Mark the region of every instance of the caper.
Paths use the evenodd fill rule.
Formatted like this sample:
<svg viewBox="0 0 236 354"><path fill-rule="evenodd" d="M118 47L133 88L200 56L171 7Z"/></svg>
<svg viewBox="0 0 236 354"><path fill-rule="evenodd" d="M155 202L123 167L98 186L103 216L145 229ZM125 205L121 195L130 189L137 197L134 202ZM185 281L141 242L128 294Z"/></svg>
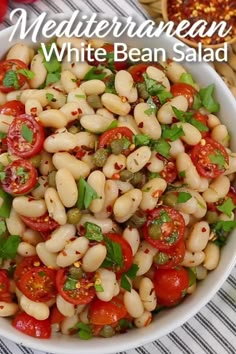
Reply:
<svg viewBox="0 0 236 354"><path fill-rule="evenodd" d="M148 233L150 237L154 240L156 240L160 239L162 235L161 226L157 224L151 224L148 228Z"/></svg>
<svg viewBox="0 0 236 354"><path fill-rule="evenodd" d="M124 150L128 148L130 144L129 140L125 138L120 138L122 139L114 139L111 143L111 149L113 154L118 155L122 153L123 151Z"/></svg>
<svg viewBox="0 0 236 354"><path fill-rule="evenodd" d="M129 182L133 177L133 173L127 170L124 170L120 172L120 180L125 182Z"/></svg>
<svg viewBox="0 0 236 354"><path fill-rule="evenodd" d="M68 128L68 132L72 134L76 134L76 133L80 132L80 128L78 127L79 126L73 125Z"/></svg>
<svg viewBox="0 0 236 354"><path fill-rule="evenodd" d="M103 108L102 107L102 105L100 97L97 95L91 95L87 96L87 101L90 106L95 109Z"/></svg>
<svg viewBox="0 0 236 354"><path fill-rule="evenodd" d="M138 83L137 85L137 89L138 91L139 97L143 98L144 100L148 99L149 95L146 88L146 85L143 81L142 83Z"/></svg>
<svg viewBox="0 0 236 354"><path fill-rule="evenodd" d="M56 185L56 171L54 170L50 172L48 176L48 184L50 187L54 187L55 189Z"/></svg>
<svg viewBox="0 0 236 354"><path fill-rule="evenodd" d="M163 199L163 203L168 206L175 207L177 203L177 199L178 199L177 195L173 193L168 193L166 194L165 194Z"/></svg>
<svg viewBox="0 0 236 354"><path fill-rule="evenodd" d="M145 184L145 175L139 171L135 173L134 174L132 180L130 181L132 185L136 187L136 186L140 188Z"/></svg>
<svg viewBox="0 0 236 354"><path fill-rule="evenodd" d="M139 228L144 225L144 224L146 221L146 215L143 211L139 210L135 212L132 217L128 220L126 224L130 226L135 228Z"/></svg>
<svg viewBox="0 0 236 354"><path fill-rule="evenodd" d="M219 217L217 213L218 212L212 211L207 211L206 215L205 217L207 222L210 224L214 223L218 221Z"/></svg>
<svg viewBox="0 0 236 354"><path fill-rule="evenodd" d="M109 325L105 325L102 329L99 334L100 334L100 336L107 338L111 337L115 335L115 331L113 327Z"/></svg>
<svg viewBox="0 0 236 354"><path fill-rule="evenodd" d="M40 155L36 155L32 157L29 159L32 164L35 168L39 168L41 161L41 155L39 154Z"/></svg>
<svg viewBox="0 0 236 354"><path fill-rule="evenodd" d="M154 257L153 260L156 264L161 265L166 264L168 262L169 258L168 254L167 254L163 252L161 252L157 253Z"/></svg>
<svg viewBox="0 0 236 354"><path fill-rule="evenodd" d="M70 266L72 267L69 268L69 273L72 278L80 280L81 278L82 280L83 275L83 271L81 267Z"/></svg>
<svg viewBox="0 0 236 354"><path fill-rule="evenodd" d="M107 150L103 148L99 148L95 153L93 157L94 164L98 167L103 167L105 164L108 157L108 152Z"/></svg>
<svg viewBox="0 0 236 354"><path fill-rule="evenodd" d="M72 208L67 211L67 222L70 224L74 224L74 225L78 224L80 220L82 215L81 216L81 211L77 208Z"/></svg>

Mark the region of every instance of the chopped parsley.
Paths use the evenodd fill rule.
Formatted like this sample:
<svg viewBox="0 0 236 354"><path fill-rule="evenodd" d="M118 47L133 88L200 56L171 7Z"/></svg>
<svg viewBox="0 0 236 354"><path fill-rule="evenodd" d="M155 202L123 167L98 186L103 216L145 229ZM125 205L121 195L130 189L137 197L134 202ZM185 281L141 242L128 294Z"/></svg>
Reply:
<svg viewBox="0 0 236 354"><path fill-rule="evenodd" d="M214 154L210 154L209 157L210 161L214 164L218 165L220 169L221 169L225 168L226 162L225 158L221 153L219 150L216 150Z"/></svg>
<svg viewBox="0 0 236 354"><path fill-rule="evenodd" d="M77 206L80 210L87 209L90 205L93 200L98 198L98 196L95 190L81 177L80 178L78 182L78 195Z"/></svg>
<svg viewBox="0 0 236 354"><path fill-rule="evenodd" d="M168 126L163 125L162 128L162 137L171 141L175 141L181 137L181 136L185 135L182 127L178 127L177 125Z"/></svg>
<svg viewBox="0 0 236 354"><path fill-rule="evenodd" d="M136 279L135 278L139 269L138 265L137 264L133 264L126 273L122 274L121 281L121 287L126 290L130 292L131 291L131 287L130 280Z"/></svg>
<svg viewBox="0 0 236 354"><path fill-rule="evenodd" d="M103 70L104 70L104 68L103 66L100 66L96 67L92 67L86 74L84 78L85 81L97 79L98 80L103 80L105 78L106 74Z"/></svg>
<svg viewBox="0 0 236 354"><path fill-rule="evenodd" d="M222 204L218 206L217 207L218 210L225 214L229 217L231 217L233 211L236 207L236 206L233 202L231 198L227 198L227 200Z"/></svg>
<svg viewBox="0 0 236 354"><path fill-rule="evenodd" d="M66 280L64 284L63 289L68 291L71 290L75 290L76 288L76 284L78 283L78 279L76 279L72 277L69 277L69 275L66 279Z"/></svg>
<svg viewBox="0 0 236 354"><path fill-rule="evenodd" d="M29 128L26 124L22 124L21 130L21 134L22 136L27 142L32 143L33 141L33 133L32 129Z"/></svg>
<svg viewBox="0 0 236 354"><path fill-rule="evenodd" d="M12 70L8 70L10 71L7 71L4 77L2 82L3 86L8 87L12 87L17 90L18 89L21 87L19 83L18 77L16 71Z"/></svg>
<svg viewBox="0 0 236 354"><path fill-rule="evenodd" d="M84 340L88 340L92 338L93 337L92 332L92 331L91 327L87 324L80 322L79 322L72 328L78 330L77 333L78 334L80 339Z"/></svg>
<svg viewBox="0 0 236 354"><path fill-rule="evenodd" d="M16 235L11 235L7 237L0 236L0 263L1 263L3 259L14 259L16 255L18 246L20 242L21 239L20 236Z"/></svg>
<svg viewBox="0 0 236 354"><path fill-rule="evenodd" d="M84 226L86 231L85 236L88 240L92 241L96 241L99 242L103 240L103 235L102 230L99 226L95 224L90 222L86 222Z"/></svg>
<svg viewBox="0 0 236 354"><path fill-rule="evenodd" d="M220 109L220 105L213 97L215 86L213 83L205 88L202 88L199 92L199 96L201 100L203 106L211 113L217 113Z"/></svg>
<svg viewBox="0 0 236 354"><path fill-rule="evenodd" d="M102 267L109 268L117 267L123 267L123 255L121 245L117 242L112 241L112 240L107 237L104 237L105 243L107 250L107 254L105 259L103 263L102 262Z"/></svg>
<svg viewBox="0 0 236 354"><path fill-rule="evenodd" d="M192 197L190 193L184 192L178 192L177 201L177 203L184 203L191 199Z"/></svg>
<svg viewBox="0 0 236 354"><path fill-rule="evenodd" d="M22 68L22 69L17 70L17 73L22 75L26 77L28 80L29 78L29 80L34 78L35 77L35 73L32 71L31 70Z"/></svg>
<svg viewBox="0 0 236 354"><path fill-rule="evenodd" d="M194 87L194 83L195 84L191 74L189 73L182 73L180 77L180 80L178 80L182 83L185 83Z"/></svg>
<svg viewBox="0 0 236 354"><path fill-rule="evenodd" d="M213 224L211 224L211 230L215 235L215 239L212 241L221 248L222 247L226 244L228 235L236 226L236 222L235 220L233 221L219 221Z"/></svg>

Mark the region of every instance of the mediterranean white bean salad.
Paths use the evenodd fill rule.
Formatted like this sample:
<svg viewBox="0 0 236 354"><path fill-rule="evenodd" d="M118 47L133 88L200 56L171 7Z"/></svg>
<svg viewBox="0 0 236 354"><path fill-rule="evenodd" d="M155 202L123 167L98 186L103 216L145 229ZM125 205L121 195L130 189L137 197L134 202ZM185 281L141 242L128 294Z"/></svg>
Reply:
<svg viewBox="0 0 236 354"><path fill-rule="evenodd" d="M0 317L10 317L15 328L33 337L50 338L52 330L87 340L93 336L110 337L134 327L147 327L154 314L167 307L175 306L195 290L199 281L205 279L208 273L217 267L220 257L220 248L225 244L228 234L235 226L236 193L232 185L236 168L236 156L229 148L230 137L226 126L222 124L216 114L221 108L214 98L214 84L201 89L184 67L170 60L164 63L144 63L114 62L113 45L93 39L88 42L93 46L106 48L107 54L106 63L68 61L66 57L60 63L54 54L47 63L41 48L35 50L23 44L14 45L0 64L0 266ZM82 38L69 39L75 48L81 47ZM61 38L56 41L59 49L67 39Z"/></svg>

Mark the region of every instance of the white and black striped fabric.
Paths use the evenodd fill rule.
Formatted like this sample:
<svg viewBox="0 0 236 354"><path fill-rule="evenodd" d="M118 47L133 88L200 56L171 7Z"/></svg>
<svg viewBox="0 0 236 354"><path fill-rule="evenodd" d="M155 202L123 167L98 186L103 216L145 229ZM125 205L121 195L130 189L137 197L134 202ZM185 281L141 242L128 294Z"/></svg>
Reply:
<svg viewBox="0 0 236 354"><path fill-rule="evenodd" d="M141 347L118 354L220 354L236 354L236 266L222 287L210 302L196 315L181 327L160 339ZM36 17L43 11L54 13L70 13L77 9L87 12L101 12L112 15L122 15L126 16L135 15L136 18L148 18L147 14L140 6L137 0L40 0L33 4L25 6L23 4L21 8L26 8L32 17ZM41 352L27 348L0 337L0 354L43 354ZM20 6L19 4L9 0L9 11ZM11 24L7 17L0 29L10 26Z"/></svg>

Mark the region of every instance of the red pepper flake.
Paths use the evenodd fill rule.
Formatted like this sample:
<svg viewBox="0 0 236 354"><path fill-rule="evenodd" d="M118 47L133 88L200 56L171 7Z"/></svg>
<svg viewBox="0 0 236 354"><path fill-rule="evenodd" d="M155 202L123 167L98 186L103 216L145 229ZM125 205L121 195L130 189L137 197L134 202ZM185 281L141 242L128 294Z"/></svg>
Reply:
<svg viewBox="0 0 236 354"><path fill-rule="evenodd" d="M205 227L203 227L201 231L204 232L206 232L207 231Z"/></svg>
<svg viewBox="0 0 236 354"><path fill-rule="evenodd" d="M149 254L150 250L149 249L145 249L144 253L147 254Z"/></svg>
<svg viewBox="0 0 236 354"><path fill-rule="evenodd" d="M117 180L121 179L120 178L120 177L119 173L115 173L112 175L112 179Z"/></svg>
<svg viewBox="0 0 236 354"><path fill-rule="evenodd" d="M141 122L138 124L138 128L143 128L144 124L145 123Z"/></svg>
<svg viewBox="0 0 236 354"><path fill-rule="evenodd" d="M108 213L109 211L109 213L112 212L112 206L110 205L108 205L106 209Z"/></svg>
<svg viewBox="0 0 236 354"><path fill-rule="evenodd" d="M123 166L122 164L120 165L117 163L115 163L114 166L116 170L120 170Z"/></svg>

